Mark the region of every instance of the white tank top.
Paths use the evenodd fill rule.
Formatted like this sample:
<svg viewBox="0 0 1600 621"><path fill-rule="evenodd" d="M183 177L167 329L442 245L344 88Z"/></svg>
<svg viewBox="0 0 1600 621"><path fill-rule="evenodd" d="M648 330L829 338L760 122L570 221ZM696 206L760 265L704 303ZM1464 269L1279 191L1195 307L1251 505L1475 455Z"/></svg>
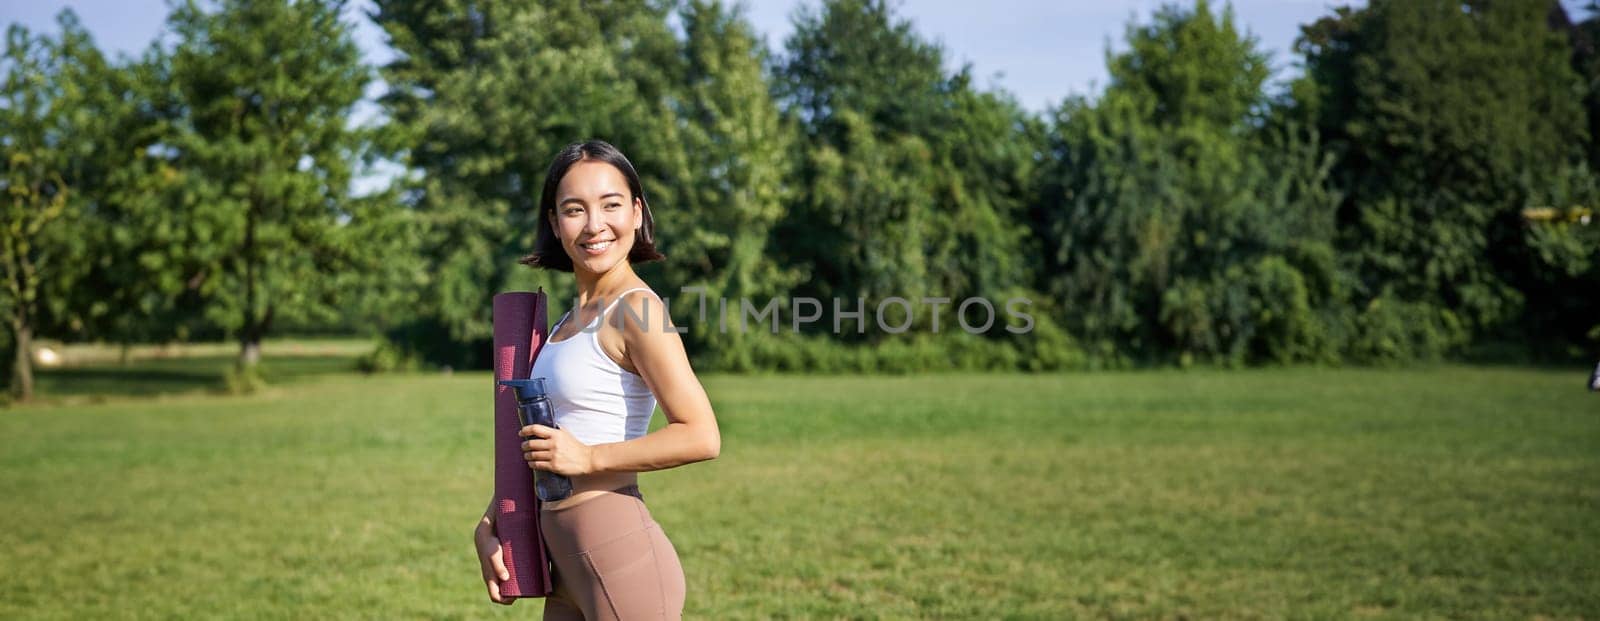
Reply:
<svg viewBox="0 0 1600 621"><path fill-rule="evenodd" d="M629 293L649 288L635 288L622 292L588 325L572 336L560 341L548 340L539 352L530 372L530 378L545 377L548 397L554 409L554 422L586 445L618 442L645 436L657 401L641 376L624 369L601 349L598 339L599 327L609 311ZM553 335L573 312L569 310L549 332Z"/></svg>

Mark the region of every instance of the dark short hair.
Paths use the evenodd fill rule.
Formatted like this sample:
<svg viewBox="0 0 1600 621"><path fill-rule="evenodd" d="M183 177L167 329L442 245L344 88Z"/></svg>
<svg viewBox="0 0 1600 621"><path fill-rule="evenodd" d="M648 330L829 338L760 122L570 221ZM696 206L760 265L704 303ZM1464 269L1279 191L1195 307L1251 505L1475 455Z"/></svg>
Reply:
<svg viewBox="0 0 1600 621"><path fill-rule="evenodd" d="M630 193L642 204L642 223L636 234L627 259L634 264L660 260L666 258L655 247L653 216L643 193L639 175L624 154L611 144L598 139L568 144L556 155L547 172L540 200L536 237L532 253L520 259L520 263L535 267L570 272L574 270L571 258L563 248L551 222L556 206L556 194L559 184L573 165L583 161L597 161L609 164L618 170L626 179Z"/></svg>

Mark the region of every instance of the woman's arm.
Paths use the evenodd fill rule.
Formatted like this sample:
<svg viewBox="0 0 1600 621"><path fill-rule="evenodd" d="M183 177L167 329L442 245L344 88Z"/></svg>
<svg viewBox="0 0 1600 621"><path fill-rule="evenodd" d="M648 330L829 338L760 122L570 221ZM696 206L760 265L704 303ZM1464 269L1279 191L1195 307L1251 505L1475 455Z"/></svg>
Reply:
<svg viewBox="0 0 1600 621"><path fill-rule="evenodd" d="M565 431L536 425L523 428L525 457L533 468L571 476L610 472L639 472L659 470L716 458L720 452L720 434L710 402L690 365L680 337L672 327L664 306L655 296L640 293L627 295L622 302L631 307L632 317L626 312L613 312L613 325L620 330L622 357L645 382L655 396L668 422L665 427L632 440L587 446ZM636 322L633 317L649 319Z"/></svg>
<svg viewBox="0 0 1600 621"><path fill-rule="evenodd" d="M716 458L720 452L720 434L709 399L690 365L680 335L673 330L664 305L655 296L640 293L624 297L623 303L632 307L634 317L649 318L645 321L635 321L623 312L614 313L620 325L625 356L656 397L667 420L666 426L642 437L622 442L596 445L592 449L595 472L635 472L659 470Z"/></svg>
<svg viewBox="0 0 1600 621"><path fill-rule="evenodd" d="M480 561L480 567L489 597L495 603L506 605L514 603L514 599L502 597L500 593L500 583L510 580L509 572L504 563L504 556L496 530L493 508L494 502L492 499L474 531L474 545Z"/></svg>

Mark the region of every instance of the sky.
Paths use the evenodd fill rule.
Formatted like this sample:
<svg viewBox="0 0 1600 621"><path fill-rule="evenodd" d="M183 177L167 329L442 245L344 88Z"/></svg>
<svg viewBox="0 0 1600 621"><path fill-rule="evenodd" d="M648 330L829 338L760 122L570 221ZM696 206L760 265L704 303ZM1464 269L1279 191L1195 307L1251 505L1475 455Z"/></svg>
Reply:
<svg viewBox="0 0 1600 621"><path fill-rule="evenodd" d="M1172 0L888 0L898 16L910 20L921 37L941 44L950 70L969 64L979 86L1009 90L1027 110L1042 114L1071 94L1092 95L1106 84L1105 50L1120 50L1126 26L1132 20L1147 24L1154 9ZM0 22L20 23L34 31L56 32L55 15L70 6L103 50L137 56L162 34L168 0L0 0ZM1270 56L1277 80L1289 78L1297 69L1290 49L1301 25L1331 12L1334 6L1363 5L1366 0L1231 0L1237 26L1254 36ZM792 15L803 6L815 8L819 0L744 0L745 15L774 51L780 51L792 28ZM364 16L371 5L367 0L351 0L348 18L355 26L355 36L367 63L378 66L393 57L381 30ZM380 188L401 171L393 162L379 162L374 169L363 171L354 183L358 195ZM352 121L363 125L381 114L373 101L385 86L375 80L368 90L368 98L353 110ZM1576 19L1587 0L1561 0Z"/></svg>
<svg viewBox="0 0 1600 621"><path fill-rule="evenodd" d="M899 16L910 20L923 37L943 45L951 69L970 63L980 85L1007 89L1025 108L1040 113L1072 94L1092 94L1107 83L1104 56L1107 45L1119 50L1126 25L1134 19L1147 23L1153 11L1167 0L889 0ZM63 7L72 7L103 49L137 55L161 33L167 0L0 0L0 21L21 23L31 29L55 31L54 17ZM1293 75L1295 60L1289 51L1301 25L1329 12L1335 6L1364 4L1364 0L1231 0L1238 24L1259 39L1262 49L1270 52L1277 79ZM818 0L746 0L746 16L775 51L792 30L791 15L802 5L816 7ZM364 18L365 0L354 1L349 18L357 24L356 35L367 61L378 65L391 57L380 29ZM1586 0L1562 0L1575 15Z"/></svg>
<svg viewBox="0 0 1600 621"><path fill-rule="evenodd" d="M1005 88L1026 108L1039 113L1072 94L1092 94L1106 84L1105 52L1109 43L1115 49L1124 49L1122 42L1127 23L1136 18L1146 24L1154 10L1168 0L991 0L987 2L910 0L893 4L924 38L941 43L951 70L969 62L980 85ZM1290 49L1301 25L1329 12L1328 7L1353 3L1318 0L1233 0L1236 24L1256 36L1264 49L1270 51L1275 69L1291 68ZM815 2L784 0L748 4L748 17L774 50L781 50L784 38L792 31L791 13L802 4L815 6Z"/></svg>

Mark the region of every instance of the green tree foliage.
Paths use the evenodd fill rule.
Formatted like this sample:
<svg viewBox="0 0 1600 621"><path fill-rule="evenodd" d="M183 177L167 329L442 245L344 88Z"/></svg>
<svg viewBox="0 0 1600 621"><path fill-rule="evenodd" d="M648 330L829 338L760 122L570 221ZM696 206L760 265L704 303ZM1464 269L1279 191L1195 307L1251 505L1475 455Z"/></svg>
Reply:
<svg viewBox="0 0 1600 621"><path fill-rule="evenodd" d="M670 93L681 78L678 43L666 23L667 10L655 3L638 1L592 4L573 1L511 3L446 0L425 3L378 1L374 19L385 29L399 57L383 70L391 90L381 101L401 133L396 142L407 165L420 173L407 201L420 221L426 269L416 321L398 338L431 359L447 364L487 366L492 325L490 299L498 291L551 285L551 275L531 272L515 261L533 248L539 193L548 161L564 144L601 136L628 153L639 171L669 257L673 230L694 221L671 214L687 173Z"/></svg>
<svg viewBox="0 0 1600 621"><path fill-rule="evenodd" d="M1555 213L1548 220L1528 220L1519 230L1525 249L1518 255L1513 274L1519 291L1524 296L1525 309L1520 318L1520 334L1527 335L1537 347L1532 353L1542 358L1589 360L1600 348L1600 316L1595 313L1596 300L1600 300L1600 177L1588 164L1574 164L1561 170L1548 186L1533 193L1529 200L1536 210L1547 209Z"/></svg>
<svg viewBox="0 0 1600 621"><path fill-rule="evenodd" d="M803 139L798 145L800 199L791 205L784 227L786 262L806 267L810 281L803 291L821 298L876 298L894 295L914 297L928 292L928 267L924 250L933 214L930 182L934 158L924 133L936 128L936 108L945 90L940 48L919 39L908 21L895 19L885 2L873 0L825 1L819 11L804 10L799 14L774 86L787 112L801 124Z"/></svg>
<svg viewBox="0 0 1600 621"><path fill-rule="evenodd" d="M1596 194L1596 175L1600 168L1600 5L1590 1L1586 8L1587 16L1575 24L1560 4L1552 4L1549 22L1556 29L1565 33L1572 49L1572 66L1584 84L1584 106L1587 117L1587 166L1567 166L1544 192L1535 192L1532 202L1554 209L1566 209L1568 216L1530 222L1523 228L1528 249L1517 284L1525 297L1527 310L1521 319L1528 335L1554 345L1554 355L1587 359L1600 349L1600 320L1591 309L1593 300L1600 299L1600 211L1600 194ZM1591 213L1587 224L1580 215L1575 223L1570 216L1574 209Z"/></svg>
<svg viewBox="0 0 1600 621"><path fill-rule="evenodd" d="M347 276L368 272L382 265L386 249L362 233L371 220L383 218L382 209L354 201L349 192L353 169L365 149L364 133L349 126L349 116L370 77L342 15L343 1L228 0L207 11L193 3L177 6L168 23L178 42L171 53L169 77L177 115L164 142L172 166L185 175L185 191L194 193L182 205L186 239L191 242L189 261L202 267L192 279L204 304L205 319L239 339L241 367L252 367L258 359L260 343L275 322L336 321L353 296Z"/></svg>
<svg viewBox="0 0 1600 621"><path fill-rule="evenodd" d="M781 298L797 280L794 270L781 267L772 254L774 230L784 212L793 128L785 124L769 92L763 68L766 51L741 15L718 1L697 0L684 5L679 14L684 31L682 54L684 81L676 99L681 136L688 173L676 204L657 210L659 230L669 254L664 276L670 287L700 287L707 298L767 300ZM743 333L700 328L686 333L691 349L717 368L749 369L755 366Z"/></svg>
<svg viewBox="0 0 1600 621"><path fill-rule="evenodd" d="M1592 139L1600 135L1600 4L1590 1L1586 7L1587 17L1574 23L1571 15L1558 3L1551 4L1548 22L1552 28L1564 34L1571 49L1571 66L1584 84L1584 105L1590 139L1587 145L1587 151L1591 167L1600 166L1600 140Z"/></svg>
<svg viewBox="0 0 1600 621"><path fill-rule="evenodd" d="M38 314L40 267L53 267L50 257L56 250L43 234L54 232L65 214L68 192L66 156L50 135L66 119L65 98L52 78L53 51L48 41L33 36L23 27L13 24L7 31L5 62L4 107L0 109L0 127L4 132L4 176L3 225L0 229L0 266L4 269L3 307L14 356L10 385L14 396L23 401L32 398L33 382L30 356L34 317Z"/></svg>
<svg viewBox="0 0 1600 621"><path fill-rule="evenodd" d="M816 297L825 305L813 333L833 325L832 300L866 299L865 338L844 321L845 338L718 331L714 317L687 333L690 353L709 368L903 372L938 368L1051 369L1082 364L1080 342L1095 365L1384 361L1437 357L1499 342L1533 343L1541 354L1576 355L1600 339L1592 301L1600 298L1600 227L1581 220L1600 206L1600 17L1574 21L1550 0L1372 0L1365 9L1340 8L1302 30L1303 73L1274 93L1260 46L1210 1L1169 5L1128 26L1126 51L1107 53L1109 86L1036 116L1003 91L984 88L882 0L825 0L798 13L793 33L774 57L727 0L376 1L372 14L394 49L379 125L355 126L351 116L369 80L337 0L224 0L174 4L167 37L136 58L105 59L69 11L56 38L8 32L0 110L0 309L13 391L29 392L28 342L37 337L128 342L235 336L247 367L271 328L333 325L388 332L390 342L366 361L370 369L409 367L418 355L450 366L488 366L493 293L544 286L563 310L569 280L518 265L535 240L538 195L550 156L570 142L600 137L624 149L640 171L666 261L640 270L677 302L676 317L699 316L683 286L732 302L730 323L740 324L740 301ZM955 304L972 297L1031 300L1032 332L971 336L956 329ZM377 156L398 160L407 172L395 187L356 197L350 180ZM893 296L913 302L911 336L875 329L877 304ZM797 307L781 304L785 330Z"/></svg>
<svg viewBox="0 0 1600 621"><path fill-rule="evenodd" d="M93 143L85 138L97 130L97 103L104 60L72 12L63 12L57 21L63 32L56 38L37 36L17 24L7 30L5 55L0 61L5 81L0 93L0 237L0 316L5 319L12 362L8 363L10 392L21 401L33 397L31 354L32 341L40 327L51 328L52 318L70 313L71 292L83 281L90 242L81 233L85 227L80 191L93 185L85 170L95 155Z"/></svg>
<svg viewBox="0 0 1600 621"><path fill-rule="evenodd" d="M1023 292L1032 279L1024 256L1026 205L1039 136L1037 124L1006 95L977 91L967 69L947 75L941 47L921 40L908 22L900 19L880 0L829 0L817 12L800 12L784 58L776 69L774 89L788 113L799 123L802 137L796 150L798 195L782 224L785 262L805 268L810 279L802 291L824 298L947 297L959 300L968 296Z"/></svg>
<svg viewBox="0 0 1600 621"><path fill-rule="evenodd" d="M1340 299L1340 280L1331 249L1332 194L1326 184L1327 164L1316 143L1291 130L1263 130L1267 58L1234 25L1230 9L1215 16L1203 0L1192 11L1170 6L1157 11L1151 24L1129 26L1127 52L1108 57L1112 81L1098 101L1070 98L1056 112L1050 163L1039 184L1043 194L1035 218L1046 234L1045 285L1067 304L1069 323L1101 364L1169 359L1220 362L1324 360L1334 357L1336 318L1317 311Z"/></svg>
<svg viewBox="0 0 1600 621"><path fill-rule="evenodd" d="M1315 84L1301 101L1338 155L1335 177L1346 194L1339 211L1340 248L1354 257L1361 330L1356 349L1373 358L1436 354L1460 347L1475 336L1514 331L1528 303L1547 304L1551 299L1529 300L1522 289L1532 274L1566 268L1539 263L1538 232L1528 230L1519 215L1522 209L1550 197L1580 155L1588 139L1581 81L1570 65L1572 50L1564 32L1549 27L1551 3L1543 0L1494 1L1376 0L1364 9L1344 9L1305 28L1298 47L1305 55L1308 78Z"/></svg>
<svg viewBox="0 0 1600 621"><path fill-rule="evenodd" d="M206 271L193 250L205 246L195 237L204 233L188 225L186 205L196 200L183 174L173 163L169 138L181 111L169 78L170 56L154 45L141 58L107 63L96 53L85 53L86 85L82 104L91 123L80 126L79 138L86 147L75 172L81 186L74 196L82 219L74 234L94 251L86 253L80 266L87 271L77 287L60 294L61 305L48 314L54 336L71 340L101 339L125 344L216 335L216 329L205 324L197 290Z"/></svg>

